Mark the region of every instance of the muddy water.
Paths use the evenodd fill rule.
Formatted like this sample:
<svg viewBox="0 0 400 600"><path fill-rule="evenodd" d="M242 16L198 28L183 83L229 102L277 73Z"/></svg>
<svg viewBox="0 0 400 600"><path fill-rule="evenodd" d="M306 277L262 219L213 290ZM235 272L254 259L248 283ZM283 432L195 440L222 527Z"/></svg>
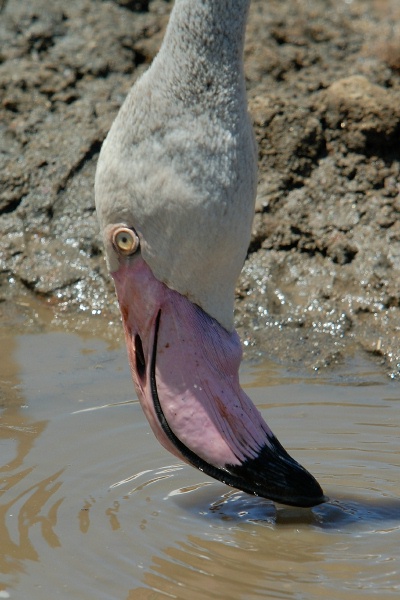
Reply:
<svg viewBox="0 0 400 600"><path fill-rule="evenodd" d="M2 336L0 354L0 598L122 599L250 599L261 598L312 599L399 598L400 591L400 478L399 472L400 388L360 359L353 358L341 372L299 377L268 363L243 368L242 381L285 446L317 476L331 501L312 510L289 509L234 491L171 459L154 441L133 392L123 346L113 347L100 340L59 333L37 335Z"/></svg>

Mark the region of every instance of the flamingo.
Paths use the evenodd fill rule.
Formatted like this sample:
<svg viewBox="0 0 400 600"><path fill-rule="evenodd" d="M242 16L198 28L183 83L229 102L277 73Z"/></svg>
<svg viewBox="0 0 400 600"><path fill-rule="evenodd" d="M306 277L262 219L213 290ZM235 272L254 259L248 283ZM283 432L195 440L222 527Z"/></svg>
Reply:
<svg viewBox="0 0 400 600"><path fill-rule="evenodd" d="M316 479L286 452L240 385L238 371L242 356L240 340L234 328L233 315L235 285L246 256L254 211L257 176L257 152L251 123L247 109L243 61L244 34L250 0L176 0L161 48L150 67L130 90L102 146L95 177L96 208L104 240L107 264L114 281L121 313L132 377L142 408L157 439L172 454L212 477L242 491L292 506L310 507L325 502L324 494Z"/></svg>

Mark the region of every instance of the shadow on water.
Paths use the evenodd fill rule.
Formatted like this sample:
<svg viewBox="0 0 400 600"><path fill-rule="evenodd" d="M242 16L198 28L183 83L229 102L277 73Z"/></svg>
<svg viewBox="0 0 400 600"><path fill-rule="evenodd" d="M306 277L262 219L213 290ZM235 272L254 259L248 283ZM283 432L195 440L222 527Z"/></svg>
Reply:
<svg viewBox="0 0 400 600"><path fill-rule="evenodd" d="M384 524L400 524L400 499L394 498L359 498L343 495L337 498L331 498L325 503L310 509L283 506L275 504L263 498L253 497L232 489L215 500L212 484L199 487L195 490L191 489L184 489L171 493L180 509L206 516L209 519L214 519L236 523L257 523L261 525L277 526L294 525L310 525L325 530L341 531L346 528L380 528Z"/></svg>

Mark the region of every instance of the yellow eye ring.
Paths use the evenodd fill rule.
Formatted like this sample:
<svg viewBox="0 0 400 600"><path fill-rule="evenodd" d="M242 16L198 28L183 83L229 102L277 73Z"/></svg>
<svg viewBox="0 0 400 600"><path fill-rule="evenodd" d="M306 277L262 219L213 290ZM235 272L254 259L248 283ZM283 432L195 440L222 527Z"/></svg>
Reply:
<svg viewBox="0 0 400 600"><path fill-rule="evenodd" d="M122 255L126 256L134 254L138 250L139 246L139 239L135 231L126 227L120 227L114 231L113 236L113 244L117 252Z"/></svg>

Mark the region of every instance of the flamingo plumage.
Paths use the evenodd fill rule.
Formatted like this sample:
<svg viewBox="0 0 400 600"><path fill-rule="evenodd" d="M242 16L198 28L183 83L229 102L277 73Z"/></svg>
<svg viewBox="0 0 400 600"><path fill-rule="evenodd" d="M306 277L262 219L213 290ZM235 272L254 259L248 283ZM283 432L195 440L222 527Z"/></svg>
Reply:
<svg viewBox="0 0 400 600"><path fill-rule="evenodd" d="M240 341L233 325L234 290L249 244L257 184L257 152L247 106L243 62L244 39L249 0L176 0L161 49L148 70L134 85L121 108L103 145L97 167L95 186L96 206L105 245L107 262L116 287L133 379L141 405L153 431L162 445L176 456L207 474L235 488L285 504L308 507L324 502L323 491L313 476L286 452L240 385L238 373L242 355Z"/></svg>

